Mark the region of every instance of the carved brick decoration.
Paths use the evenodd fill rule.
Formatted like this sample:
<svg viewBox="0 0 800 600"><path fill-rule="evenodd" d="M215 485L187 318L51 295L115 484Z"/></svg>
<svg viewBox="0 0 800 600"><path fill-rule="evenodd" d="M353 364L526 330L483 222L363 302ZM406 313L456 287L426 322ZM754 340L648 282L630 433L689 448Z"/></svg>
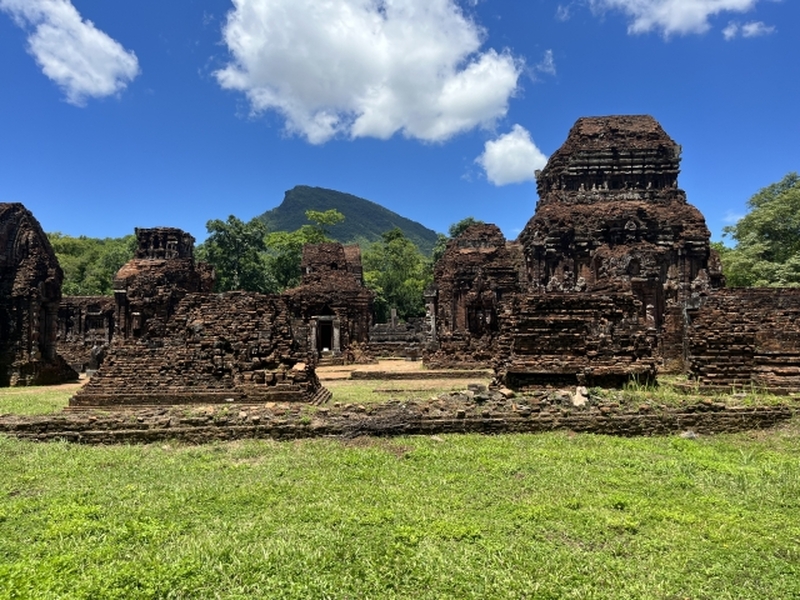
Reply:
<svg viewBox="0 0 800 600"><path fill-rule="evenodd" d="M747 389L752 387L773 389L777 391L800 390L800 289L756 288L719 290L705 298L700 306L688 311L690 322L688 339L690 375L703 385L726 387L737 386Z"/></svg>
<svg viewBox="0 0 800 600"><path fill-rule="evenodd" d="M114 336L116 305L112 296L64 296L61 301L58 312L58 322L57 343L58 351L75 371L81 372L98 369Z"/></svg>
<svg viewBox="0 0 800 600"><path fill-rule="evenodd" d="M425 357L429 365L440 367L493 363L507 385L552 380L620 383L629 377L653 378L657 362L673 371L684 368L685 308L724 284L718 256L710 249L710 235L701 212L687 202L685 193L678 188L680 148L651 116L610 116L578 119L566 140L537 175L539 198L535 213L515 243L508 243L494 225L473 226L451 242L435 269L435 289L427 298L434 312L437 350Z"/></svg>
<svg viewBox="0 0 800 600"><path fill-rule="evenodd" d="M680 148L651 116L610 116L578 119L565 142L551 157L536 181L540 198L534 215L518 238L525 252L527 289L533 293L562 292L633 292L642 303L641 314L670 339L682 336L683 321L676 320L682 306L692 297L722 286L723 280L718 258L710 248L710 235L701 212L687 202L685 193L678 188ZM659 349L663 358L680 362L682 348L668 343Z"/></svg>
<svg viewBox="0 0 800 600"><path fill-rule="evenodd" d="M308 345L318 357L327 361L337 362L344 359L356 345L366 344L369 339L374 294L364 286L360 249L355 245L344 246L338 242L304 245L301 266L303 275L300 286L284 292L295 320L296 331L304 330Z"/></svg>
<svg viewBox="0 0 800 600"><path fill-rule="evenodd" d="M284 297L241 292L230 292L223 294L185 293L166 323L162 335L156 336L152 329L147 337L115 341L99 371L69 403L73 406L118 406L122 405L286 401L311 401L324 399L329 394L318 382L308 347L294 335L290 310Z"/></svg>
<svg viewBox="0 0 800 600"><path fill-rule="evenodd" d="M445 252L436 264L434 270L435 289L431 295L429 310L435 317L434 325L438 349L426 357L426 364L438 368L443 368L467 365L489 366L496 352L495 342L499 328L498 301L519 291L523 263L520 245L507 242L497 226L490 224L474 224L448 243Z"/></svg>
<svg viewBox="0 0 800 600"><path fill-rule="evenodd" d="M56 352L56 338L57 320L63 274L50 243L37 220L21 203L0 203L0 386L35 385L57 383L77 379L77 375Z"/></svg>
<svg viewBox="0 0 800 600"><path fill-rule="evenodd" d="M212 267L205 263L196 263L193 254L194 238L180 229L165 228L135 229L138 244L135 257L121 268L115 276L114 285L116 305L116 334L123 339L143 337L162 337L166 325L182 297L191 292L210 292L213 286L214 276Z"/></svg>

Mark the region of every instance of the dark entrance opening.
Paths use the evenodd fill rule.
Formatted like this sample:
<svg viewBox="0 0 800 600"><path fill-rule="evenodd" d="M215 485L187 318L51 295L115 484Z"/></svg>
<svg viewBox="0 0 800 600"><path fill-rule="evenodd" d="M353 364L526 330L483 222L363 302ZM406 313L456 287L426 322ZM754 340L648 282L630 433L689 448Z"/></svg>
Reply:
<svg viewBox="0 0 800 600"><path fill-rule="evenodd" d="M333 345L333 324L331 320L320 320L318 323L318 351L321 352L324 350L331 350Z"/></svg>

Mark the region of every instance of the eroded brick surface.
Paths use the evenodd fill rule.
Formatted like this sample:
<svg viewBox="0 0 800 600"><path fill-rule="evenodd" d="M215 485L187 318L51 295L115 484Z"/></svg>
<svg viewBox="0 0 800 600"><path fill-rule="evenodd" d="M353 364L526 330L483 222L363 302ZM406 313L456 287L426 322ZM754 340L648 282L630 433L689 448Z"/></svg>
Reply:
<svg viewBox="0 0 800 600"><path fill-rule="evenodd" d="M56 383L76 379L77 375L56 352L56 330L63 275L51 246L37 219L20 203L0 203L0 386L30 385Z"/></svg>
<svg viewBox="0 0 800 600"><path fill-rule="evenodd" d="M58 311L57 347L59 352L73 369L79 372L98 369L114 336L116 305L112 296L66 296L61 299Z"/></svg>
<svg viewBox="0 0 800 600"><path fill-rule="evenodd" d="M800 289L763 288L759 289L729 289L719 291L705 298L701 306L687 312L691 323L688 330L689 374L704 385L719 386L730 389L732 385L747 389L753 387L780 390L800 390Z"/></svg>
<svg viewBox="0 0 800 600"><path fill-rule="evenodd" d="M344 246L338 243L324 243L304 246L301 266L303 274L301 285L284 293L295 322L295 327L317 358L328 362L350 360L355 360L358 348L369 341L369 331L372 320L372 305L375 295L364 286L360 249L354 245Z"/></svg>
<svg viewBox="0 0 800 600"><path fill-rule="evenodd" d="M314 369L316 357L308 339L308 327L294 316L289 296L271 296L242 292L212 294L213 272L209 266L194 261L192 237L177 228L136 229L139 246L135 258L121 268L115 279L116 329L102 365L92 379L71 401L72 406L121 406L135 404L182 404L215 402L322 401L328 393L320 384Z"/></svg>
<svg viewBox="0 0 800 600"><path fill-rule="evenodd" d="M540 198L535 213L515 243L508 243L493 225L472 226L450 244L435 269L435 309L438 350L427 355L429 363L439 367L471 363L497 365L500 379L515 373L512 379L561 377L622 382L626 377L653 378L656 363L663 369L678 370L684 368L685 308L724 284L717 255L710 249L710 235L701 212L687 202L685 193L678 188L680 148L651 116L615 116L579 119L564 142L536 178Z"/></svg>
<svg viewBox="0 0 800 600"><path fill-rule="evenodd" d="M222 294L193 293L185 295L178 303L161 336L120 340L113 344L100 370L71 401L71 406L149 404L177 404L218 402L313 401L324 392L315 373L309 349L294 335L290 310L284 297L241 292L230 292Z"/></svg>

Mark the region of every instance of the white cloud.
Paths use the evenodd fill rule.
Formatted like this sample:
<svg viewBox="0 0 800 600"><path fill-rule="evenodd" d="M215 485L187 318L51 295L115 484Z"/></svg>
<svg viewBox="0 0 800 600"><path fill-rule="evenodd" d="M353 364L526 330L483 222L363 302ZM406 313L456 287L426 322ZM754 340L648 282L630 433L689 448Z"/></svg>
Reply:
<svg viewBox="0 0 800 600"><path fill-rule="evenodd" d="M122 91L139 73L138 61L134 53L124 49L122 45L97 28L90 20L84 20L69 0L0 0L0 9L9 14L19 26L25 29L36 27L28 36L28 49L42 69L43 73L63 89L68 102L80 106L84 105L87 98L105 97Z"/></svg>
<svg viewBox="0 0 800 600"><path fill-rule="evenodd" d="M755 8L759 0L589 0L592 8L597 11L613 9L621 10L631 18L628 31L637 34L658 30L666 37L676 34L681 35L706 32L710 27L709 18L721 13L730 12L744 13ZM723 32L727 40L736 33L730 30L730 25L726 28L727 34Z"/></svg>
<svg viewBox="0 0 800 600"><path fill-rule="evenodd" d="M563 5L559 4L556 9L556 19L559 21L564 22L569 20L571 16L571 5Z"/></svg>
<svg viewBox="0 0 800 600"><path fill-rule="evenodd" d="M495 140L490 140L485 143L484 153L475 160L484 170L489 181L495 185L499 186L527 181L535 181L535 172L543 168L547 162L547 158L538 148L533 141L529 132L522 125L515 124L510 133L501 136Z"/></svg>
<svg viewBox="0 0 800 600"><path fill-rule="evenodd" d="M323 143L336 136L389 138L399 131L407 137L439 142L478 126L489 126L507 113L509 98L515 93L523 64L507 52L481 49L484 31L464 14L453 0L233 0L235 7L229 12L223 34L232 58L229 64L214 74L223 88L240 91L248 97L253 115L275 110L284 118L288 132L304 136L310 143Z"/></svg>
<svg viewBox="0 0 800 600"><path fill-rule="evenodd" d="M746 38L758 37L774 33L777 29L773 26L769 26L760 21L756 22L749 22L742 25L736 22L732 21L722 31L725 40L729 41L734 39L739 35Z"/></svg>
<svg viewBox="0 0 800 600"><path fill-rule="evenodd" d="M734 22L730 22L722 31L723 36L725 40L729 41L737 37L740 29L738 23Z"/></svg>
<svg viewBox="0 0 800 600"><path fill-rule="evenodd" d="M769 35L775 32L776 28L773 26L769 26L759 20L758 22L751 22L745 23L742 27L742 35L747 38Z"/></svg>
<svg viewBox="0 0 800 600"><path fill-rule="evenodd" d="M543 59L536 65L535 64L534 70L540 72L552 75L556 75L556 68L552 50L548 48L545 52Z"/></svg>

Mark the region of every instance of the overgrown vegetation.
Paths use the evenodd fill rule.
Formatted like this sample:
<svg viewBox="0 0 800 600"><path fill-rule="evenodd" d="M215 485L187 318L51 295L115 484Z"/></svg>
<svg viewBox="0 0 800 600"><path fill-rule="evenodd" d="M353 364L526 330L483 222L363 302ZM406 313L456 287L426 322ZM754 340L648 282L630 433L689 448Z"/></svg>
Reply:
<svg viewBox="0 0 800 600"><path fill-rule="evenodd" d="M800 286L800 176L796 173L789 173L780 181L761 190L748 200L749 213L735 224L724 229L725 235L730 237L737 243L733 249L718 243L714 246L720 253L727 284L733 287L747 287L758 286L795 287Z"/></svg>
<svg viewBox="0 0 800 600"><path fill-rule="evenodd" d="M278 291L278 284L267 263L265 238L267 234L266 228L260 220L254 219L246 223L231 214L226 221L210 220L206 225L209 236L197 249L197 258L213 265L215 270L215 291L220 292L239 290L264 293L272 293Z"/></svg>

